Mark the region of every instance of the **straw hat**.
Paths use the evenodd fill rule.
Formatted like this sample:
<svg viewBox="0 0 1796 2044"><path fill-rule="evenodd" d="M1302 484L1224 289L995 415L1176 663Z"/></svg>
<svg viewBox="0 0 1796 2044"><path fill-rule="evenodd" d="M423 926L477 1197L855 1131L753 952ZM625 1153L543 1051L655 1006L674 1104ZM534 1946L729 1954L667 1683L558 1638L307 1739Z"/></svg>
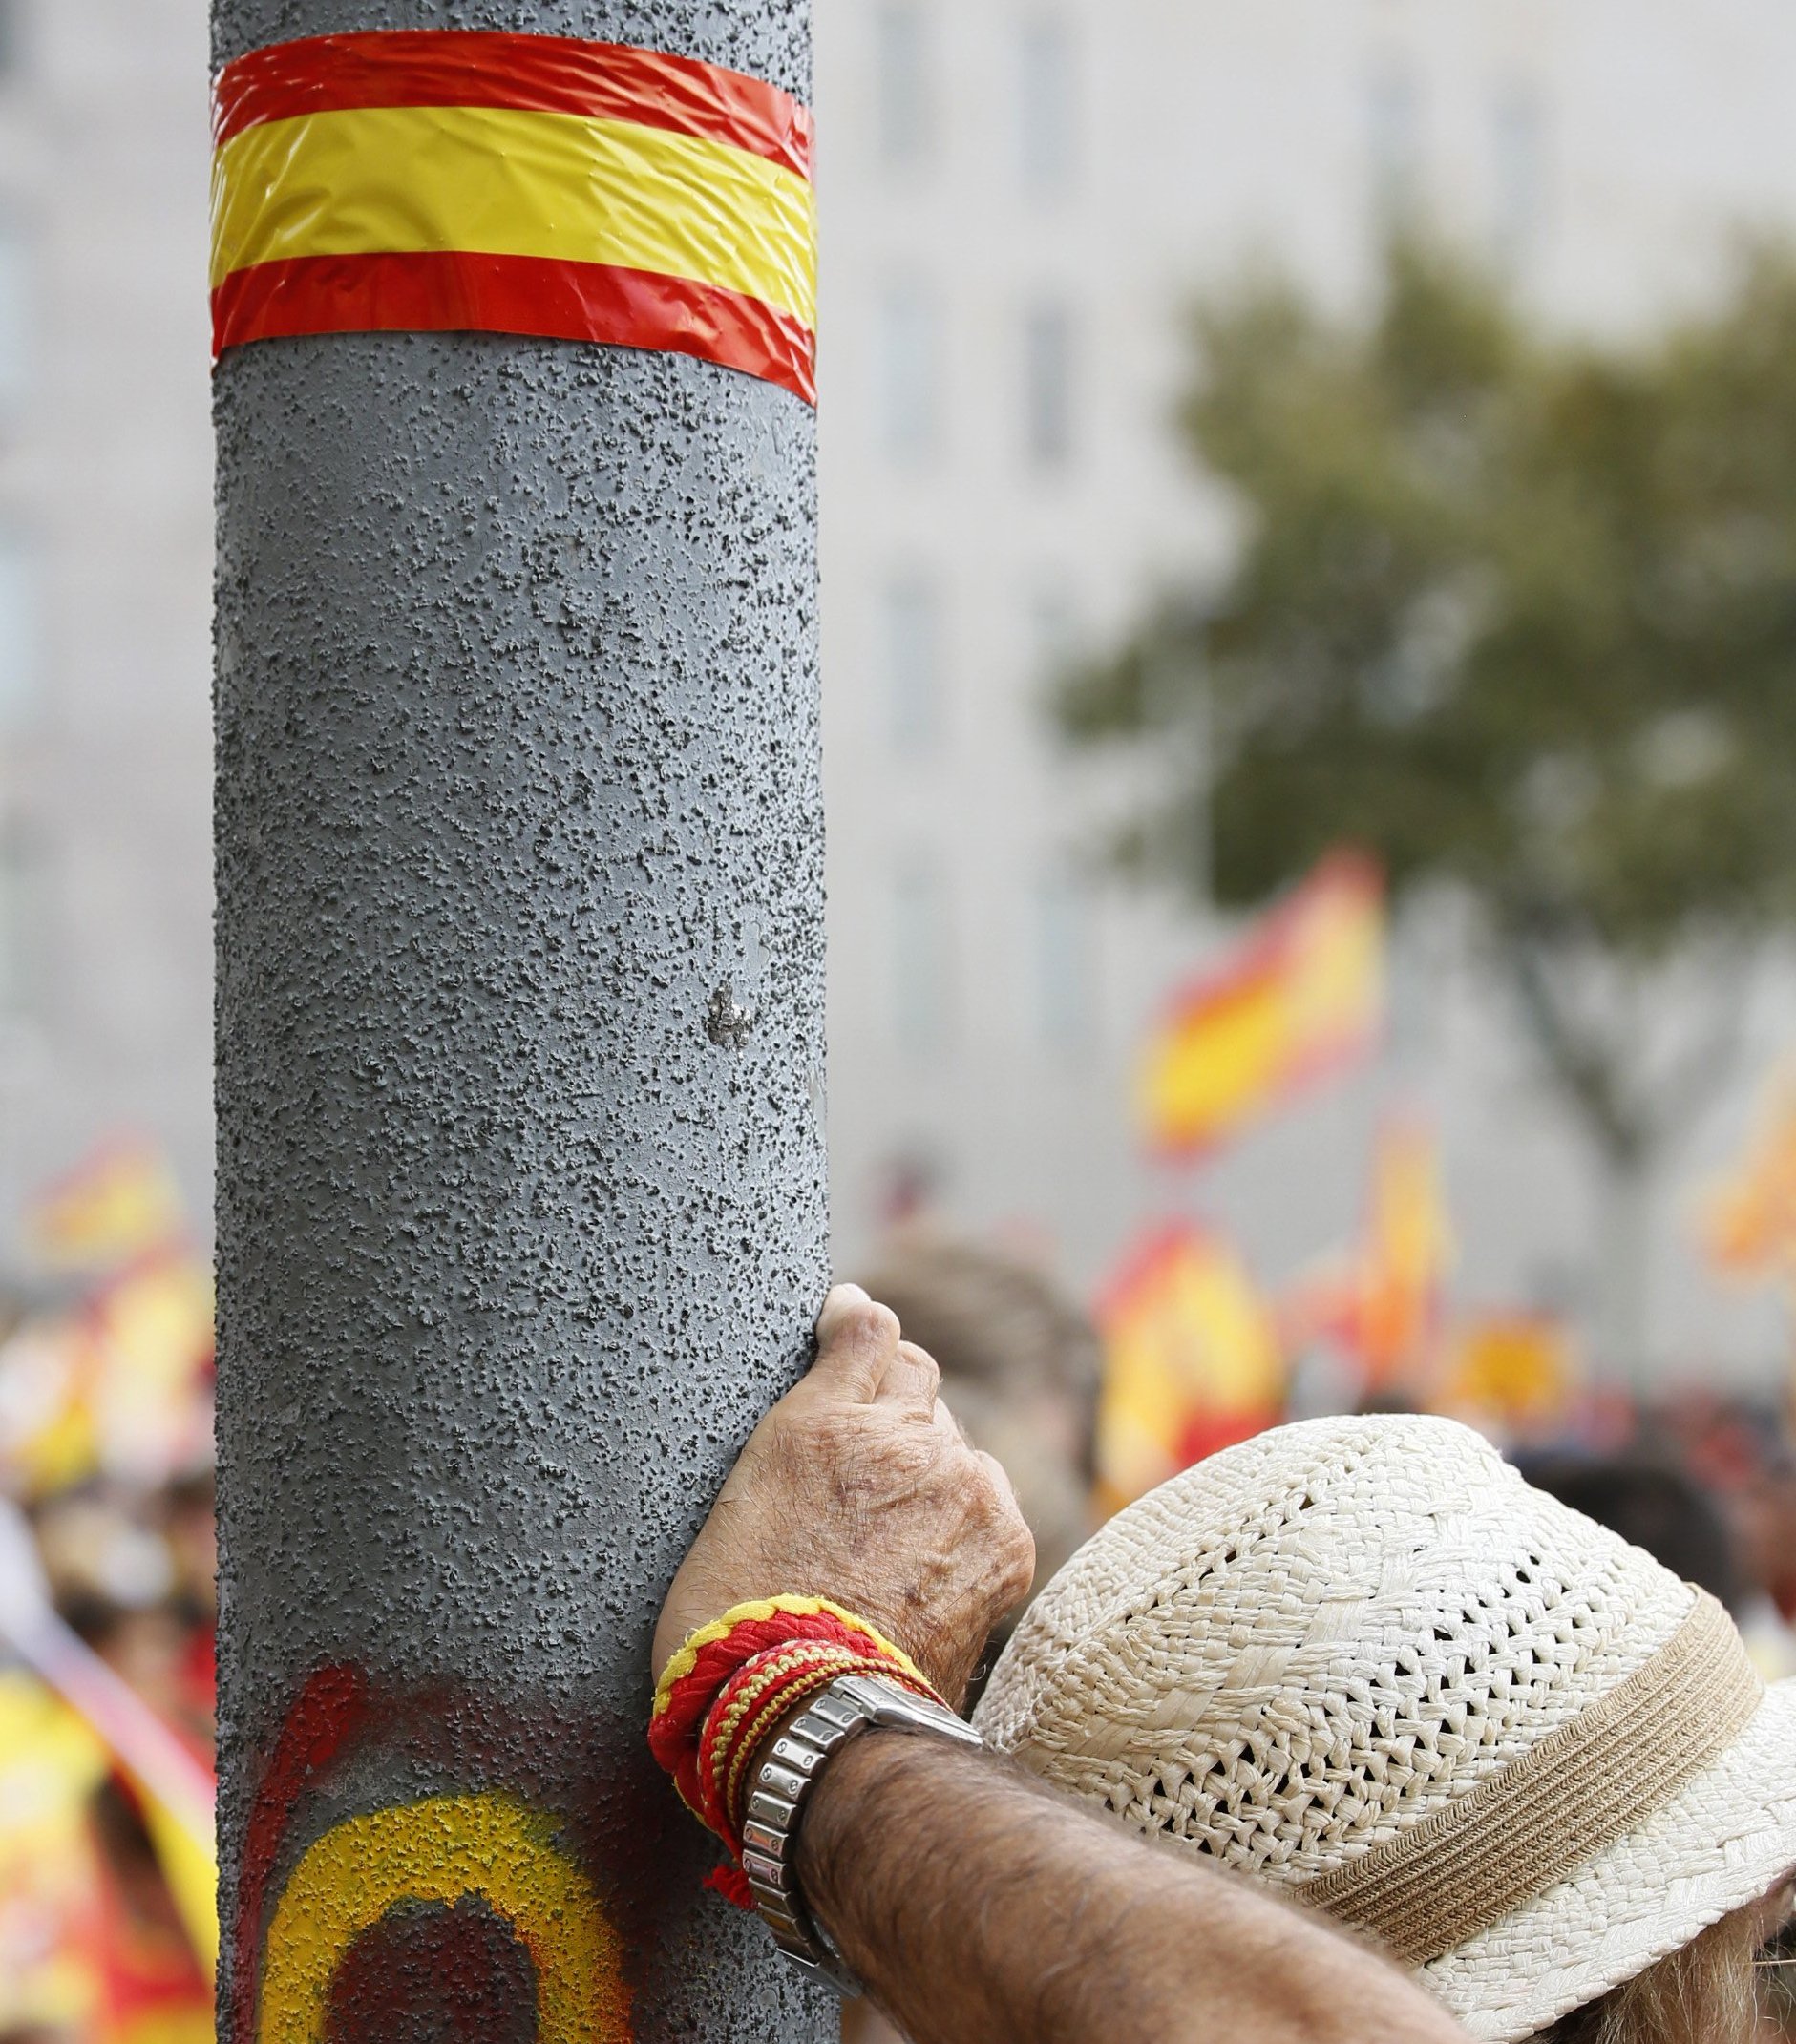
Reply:
<svg viewBox="0 0 1796 2044"><path fill-rule="evenodd" d="M1722 1609L1618 1537L1530 1486L1473 1431L1446 1420L1383 1416L1287 1425L1209 1459L1134 1504L1089 1540L1033 1604L997 1666L976 1719L988 1740L1065 1789L1108 1806L1138 1828L1274 1883L1384 1938L1478 2039L1520 2040L1637 1973L1771 1887L1796 1864L1796 1681L1764 1688Z"/></svg>

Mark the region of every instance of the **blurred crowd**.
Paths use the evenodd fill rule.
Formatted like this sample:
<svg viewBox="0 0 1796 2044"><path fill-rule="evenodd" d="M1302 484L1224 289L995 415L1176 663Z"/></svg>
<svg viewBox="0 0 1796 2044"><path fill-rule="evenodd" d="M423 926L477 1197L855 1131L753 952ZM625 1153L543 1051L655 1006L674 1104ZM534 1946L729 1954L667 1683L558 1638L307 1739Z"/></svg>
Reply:
<svg viewBox="0 0 1796 2044"><path fill-rule="evenodd" d="M1159 1231L1102 1297L1095 1320L1088 1320L1044 1274L1012 1257L913 1225L860 1279L941 1364L942 1395L975 1442L1005 1462L1038 1542L1037 1590L1105 1516L1184 1463L1274 1424L1325 1409L1321 1384L1337 1394L1336 1408L1438 1410L1477 1424L1502 1445L1532 1482L1637 1544L1729 1608L1767 1680L1796 1675L1796 1458L1790 1405L1681 1388L1656 1401L1581 1385L1557 1330L1528 1320L1482 1329L1473 1342L1426 1344L1411 1351L1411 1368L1384 1372L1338 1318L1329 1340L1314 1320L1303 1329L1307 1351L1248 1373L1216 1334L1232 1321L1215 1311L1215 1265L1184 1255L1194 1237ZM1765 2040L1796 2037L1796 1943L1786 1934L1760 1967ZM856 2005L844 2016L844 2044L898 2044L877 2012ZM1152 1277L1172 1266L1185 1281L1169 1285Z"/></svg>
<svg viewBox="0 0 1796 2044"><path fill-rule="evenodd" d="M0 1298L0 2044L196 2044L212 2034L213 1865L199 1797L184 1797L181 1764L209 1800L214 1738L216 1619L210 1282L155 1152L121 1144L90 1160L44 1197L32 1219L30 1276ZM1088 1317L1029 1260L913 1219L858 1277L940 1361L944 1396L973 1439L1006 1465L1038 1541L1038 1588L1105 1516L1173 1466L1278 1420L1319 1409L1328 1388L1364 1405L1450 1409L1497 1436L1534 1482L1635 1541L1729 1606L1768 1677L1796 1673L1796 1454L1786 1407L1684 1388L1655 1402L1581 1387L1555 1364L1547 1397L1537 1357L1524 1368L1505 1350L1480 1375L1459 1359L1418 1377L1371 1376L1324 1352L1344 1322L1310 1320L1302 1331L1314 1353L1271 1377L1246 1377L1216 1335L1215 1296L1179 1260L1181 1237L1159 1234ZM1767 2001L1779 2025L1782 1971L1768 1970Z"/></svg>
<svg viewBox="0 0 1796 2044"><path fill-rule="evenodd" d="M189 1237L169 1173L151 1148L120 1143L45 1192L30 1219L25 1280L0 1296L0 2037L7 2044L200 2044L213 2035L214 1869L209 1828L215 1707L216 1557L211 1429L212 1303L209 1268Z"/></svg>

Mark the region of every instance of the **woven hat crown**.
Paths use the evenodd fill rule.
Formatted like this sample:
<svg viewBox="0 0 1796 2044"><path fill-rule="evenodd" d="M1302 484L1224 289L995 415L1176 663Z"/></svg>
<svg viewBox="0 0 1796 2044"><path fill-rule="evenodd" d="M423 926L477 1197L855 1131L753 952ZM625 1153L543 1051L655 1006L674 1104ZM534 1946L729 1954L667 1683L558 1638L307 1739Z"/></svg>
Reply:
<svg viewBox="0 0 1796 2044"><path fill-rule="evenodd" d="M1325 1874L1465 1796L1616 1688L1664 1645L1691 1613L1694 1591L1641 1551L1524 1483L1479 1435L1449 1421L1386 1416L1308 1422L1278 1429L1197 1465L1119 1514L1063 1570L1027 1613L994 1673L978 1717L986 1738L1068 1790L1104 1802L1130 1822L1263 1878L1299 1885Z"/></svg>

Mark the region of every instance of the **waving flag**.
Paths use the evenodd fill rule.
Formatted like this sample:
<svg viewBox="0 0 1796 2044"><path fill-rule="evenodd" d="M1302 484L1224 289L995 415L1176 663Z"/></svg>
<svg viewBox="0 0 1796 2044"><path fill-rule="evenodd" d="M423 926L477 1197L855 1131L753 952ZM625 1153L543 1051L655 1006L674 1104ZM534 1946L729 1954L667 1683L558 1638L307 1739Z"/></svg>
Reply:
<svg viewBox="0 0 1796 2044"><path fill-rule="evenodd" d="M0 1668L0 2035L87 2038L97 2031L100 1873L87 1818L90 1799L108 1770L106 1747L73 1709L29 1671L11 1664Z"/></svg>
<svg viewBox="0 0 1796 2044"><path fill-rule="evenodd" d="M1736 1276L1776 1276L1796 1280L1796 1067L1785 1066L1768 1094L1761 1128L1749 1150L1729 1179L1713 1192L1705 1217L1704 1238L1711 1258L1722 1271Z"/></svg>
<svg viewBox="0 0 1796 2044"><path fill-rule="evenodd" d="M814 403L815 230L810 112L779 88L712 64L626 46L509 32L417 30L333 34L260 49L224 67L215 87L211 286L216 351L271 337L388 329L481 330L685 352L774 382Z"/></svg>
<svg viewBox="0 0 1796 2044"><path fill-rule="evenodd" d="M142 1801L144 1820L185 1928L208 1970L215 1967L218 1948L214 1832L215 1782L211 1768L143 1703L130 1687L70 1629L53 1606L29 1526L11 1505L0 1500L0 1645L66 1701L116 1760Z"/></svg>
<svg viewBox="0 0 1796 2044"><path fill-rule="evenodd" d="M1373 1161L1370 1205L1363 1237L1350 1251L1314 1269L1295 1286L1280 1315L1285 1342L1295 1353L1322 1340L1352 1359L1363 1394L1416 1383L1436 1359L1442 1328L1446 1280L1454 1255L1435 1132L1428 1122L1411 1113L1389 1116L1381 1128Z"/></svg>
<svg viewBox="0 0 1796 2044"><path fill-rule="evenodd" d="M1285 1389L1283 1364L1272 1314L1233 1247L1212 1233L1182 1222L1155 1231L1132 1253L1100 1299L1096 1314L1106 1354L1096 1437L1100 1507L1113 1511L1207 1454L1278 1422Z"/></svg>
<svg viewBox="0 0 1796 2044"><path fill-rule="evenodd" d="M1191 1155L1210 1150L1297 1090L1365 1052L1375 1041L1383 1015L1384 911L1382 876L1374 864L1357 853L1331 854L1302 884L1260 918L1232 959L1180 992L1150 1043L1139 1078L1139 1112L1151 1144L1167 1154Z"/></svg>
<svg viewBox="0 0 1796 2044"><path fill-rule="evenodd" d="M26 1247L34 1259L58 1270L88 1271L117 1267L181 1235L184 1218L180 1197L168 1163L152 1145L123 1137L104 1145L36 1195L26 1214Z"/></svg>
<svg viewBox="0 0 1796 2044"><path fill-rule="evenodd" d="M1447 1216L1436 1137L1430 1125L1417 1118L1404 1115L1388 1120L1381 1131L1374 1165L1372 1209L1356 1303L1356 1345L1375 1389L1408 1378L1426 1363L1439 1333L1444 1283L1452 1257L1452 1236Z"/></svg>
<svg viewBox="0 0 1796 2044"><path fill-rule="evenodd" d="M1529 1311L1483 1313L1454 1330L1443 1372L1430 1400L1431 1407L1490 1430L1536 1429L1561 1420L1576 1381L1576 1361L1569 1330L1555 1316Z"/></svg>

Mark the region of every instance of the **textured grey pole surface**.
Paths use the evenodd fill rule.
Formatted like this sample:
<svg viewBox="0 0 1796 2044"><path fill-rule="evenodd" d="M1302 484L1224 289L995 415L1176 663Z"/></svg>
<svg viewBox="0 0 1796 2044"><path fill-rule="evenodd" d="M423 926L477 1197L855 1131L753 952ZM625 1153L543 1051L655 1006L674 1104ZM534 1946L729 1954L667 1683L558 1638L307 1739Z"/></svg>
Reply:
<svg viewBox="0 0 1796 2044"><path fill-rule="evenodd" d="M278 1908L381 1811L443 1807L444 1856L467 1808L523 1807L593 1893L621 1955L623 1998L586 2037L812 2040L835 2035L835 2008L776 1965L760 1927L699 1888L715 1853L645 1759L648 1639L661 1591L758 1412L798 1373L827 1273L822 1118L822 902L812 411L775 386L677 355L482 336L391 334L255 343L218 368L218 1036L222 1845L226 2034L269 2033L257 1999ZM626 41L730 65L810 98L805 0L214 0L215 62L290 37L358 29L477 27ZM404 1896L356 1936L330 1987L328 2034L358 2043L479 2034L527 2044L543 1959L490 1893L454 1902ZM351 1883L362 1901L419 1873L411 1858Z"/></svg>

